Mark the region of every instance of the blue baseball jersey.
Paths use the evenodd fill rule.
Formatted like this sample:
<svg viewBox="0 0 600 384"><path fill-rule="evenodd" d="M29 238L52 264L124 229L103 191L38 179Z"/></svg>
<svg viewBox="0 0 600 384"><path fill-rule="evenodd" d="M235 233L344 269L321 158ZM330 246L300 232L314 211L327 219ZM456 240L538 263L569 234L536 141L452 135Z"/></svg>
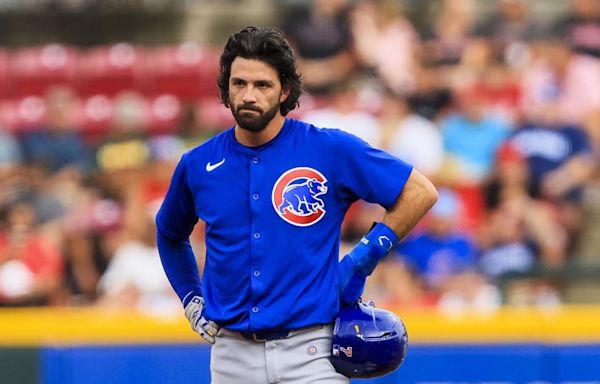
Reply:
<svg viewBox="0 0 600 384"><path fill-rule="evenodd" d="M201 292L206 301L204 316L231 330L248 331L291 329L331 322L339 308L337 267L339 254L340 227L346 211L355 200L361 199L390 208L398 198L412 170L410 165L341 130L318 128L300 121L287 118L281 130L273 140L257 148L244 147L237 141L231 128L185 154L177 165L169 189L156 219L159 238L169 239L169 244L159 242L161 258L169 279L182 300L189 291ZM195 268L190 271L190 249L187 240L199 217L206 222L206 256L201 285Z"/></svg>

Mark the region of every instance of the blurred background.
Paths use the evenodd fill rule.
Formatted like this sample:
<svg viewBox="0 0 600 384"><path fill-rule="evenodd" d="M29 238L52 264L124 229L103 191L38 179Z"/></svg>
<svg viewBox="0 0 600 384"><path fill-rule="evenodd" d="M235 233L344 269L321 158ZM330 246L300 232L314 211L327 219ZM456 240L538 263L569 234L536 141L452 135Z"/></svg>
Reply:
<svg viewBox="0 0 600 384"><path fill-rule="evenodd" d="M428 311L444 317L469 312L490 315L514 308L560 311L573 305L600 305L600 180L598 172L600 149L600 0L186 0L0 0L0 308L0 323L13 324L23 336L32 330L18 327L30 307L53 311L59 329L66 309L111 313L122 309L181 323L182 309L162 271L155 243L153 218L166 191L171 173L181 154L233 125L229 111L219 102L216 81L219 54L229 35L247 25L270 25L282 28L295 50L306 86L300 109L290 115L321 126L342 128L409 162L435 182L441 197L427 217L382 263L370 279L364 296L401 314ZM383 213L379 207L359 202L351 207L343 226L342 254L350 249ZM202 222L191 237L200 265L204 254ZM32 341L17 338L0 344L46 344L46 335ZM14 349L0 357L0 366L11 367Z"/></svg>

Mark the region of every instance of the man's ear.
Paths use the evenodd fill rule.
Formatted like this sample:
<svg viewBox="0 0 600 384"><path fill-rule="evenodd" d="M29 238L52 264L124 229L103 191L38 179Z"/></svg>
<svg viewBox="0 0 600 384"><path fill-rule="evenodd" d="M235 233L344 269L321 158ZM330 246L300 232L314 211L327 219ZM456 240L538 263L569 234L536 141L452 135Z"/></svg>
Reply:
<svg viewBox="0 0 600 384"><path fill-rule="evenodd" d="M289 97L290 93L289 87L285 86L283 86L280 95L280 103L282 103Z"/></svg>

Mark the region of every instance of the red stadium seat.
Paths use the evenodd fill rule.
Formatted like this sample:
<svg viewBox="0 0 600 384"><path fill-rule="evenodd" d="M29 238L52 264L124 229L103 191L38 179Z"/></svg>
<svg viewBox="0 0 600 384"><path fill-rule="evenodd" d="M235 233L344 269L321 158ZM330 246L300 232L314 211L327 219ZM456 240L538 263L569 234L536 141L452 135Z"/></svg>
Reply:
<svg viewBox="0 0 600 384"><path fill-rule="evenodd" d="M47 112L46 103L44 99L36 95L32 95L15 99L12 103L12 108L14 109L15 113L13 117L13 129L18 132L26 131L44 126L46 120Z"/></svg>
<svg viewBox="0 0 600 384"><path fill-rule="evenodd" d="M212 131L219 131L224 130L234 125L235 123L230 110L224 106L219 98L213 98L200 101L197 105L196 113L200 124Z"/></svg>
<svg viewBox="0 0 600 384"><path fill-rule="evenodd" d="M50 44L45 46L19 49L10 56L10 74L12 82L12 95L18 97L23 97L29 95L42 95L47 91L49 87L56 85L67 85L72 87L76 87L77 73L77 65L79 58L79 54L76 49L59 44Z"/></svg>
<svg viewBox="0 0 600 384"><path fill-rule="evenodd" d="M94 48L81 54L79 72L81 79L81 94L85 96L90 96L96 94L104 94L108 96L112 96L124 90L136 90L142 92L146 91L145 50L128 43L117 43L109 46Z"/></svg>
<svg viewBox="0 0 600 384"><path fill-rule="evenodd" d="M0 99L6 98L9 94L11 83L10 85L9 64L9 58L10 58L8 50L0 50Z"/></svg>
<svg viewBox="0 0 600 384"><path fill-rule="evenodd" d="M158 48L149 53L148 72L151 90L155 94L171 93L186 101L218 96L216 81L219 70L219 56L212 50L192 42L186 42L175 46L170 46Z"/></svg>
<svg viewBox="0 0 600 384"><path fill-rule="evenodd" d="M183 109L180 100L175 95L169 94L164 94L151 98L149 101L148 115L146 119L148 129L150 133L162 133L175 131L179 126L182 116Z"/></svg>
<svg viewBox="0 0 600 384"><path fill-rule="evenodd" d="M79 113L79 126L81 127L83 135L90 141L94 141L109 132L112 126L114 115L114 101L110 97L100 94L88 97L83 100Z"/></svg>
<svg viewBox="0 0 600 384"><path fill-rule="evenodd" d="M0 101L0 129L5 129L11 131L16 131L17 114L16 107L16 101L8 99L4 99Z"/></svg>

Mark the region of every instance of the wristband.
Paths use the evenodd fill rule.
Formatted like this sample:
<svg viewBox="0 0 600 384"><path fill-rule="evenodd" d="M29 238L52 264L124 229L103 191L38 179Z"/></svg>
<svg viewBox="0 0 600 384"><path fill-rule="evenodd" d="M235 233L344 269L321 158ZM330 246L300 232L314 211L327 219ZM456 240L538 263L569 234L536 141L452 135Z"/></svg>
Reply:
<svg viewBox="0 0 600 384"><path fill-rule="evenodd" d="M360 241L348 255L353 262L355 270L368 277L373 271L378 263L399 241L398 236L386 225L382 223L377 223L368 234L363 237Z"/></svg>
<svg viewBox="0 0 600 384"><path fill-rule="evenodd" d="M202 294L200 290L192 290L187 293L181 301L182 301L184 308L185 308L190 301L195 297L197 296L202 297Z"/></svg>

